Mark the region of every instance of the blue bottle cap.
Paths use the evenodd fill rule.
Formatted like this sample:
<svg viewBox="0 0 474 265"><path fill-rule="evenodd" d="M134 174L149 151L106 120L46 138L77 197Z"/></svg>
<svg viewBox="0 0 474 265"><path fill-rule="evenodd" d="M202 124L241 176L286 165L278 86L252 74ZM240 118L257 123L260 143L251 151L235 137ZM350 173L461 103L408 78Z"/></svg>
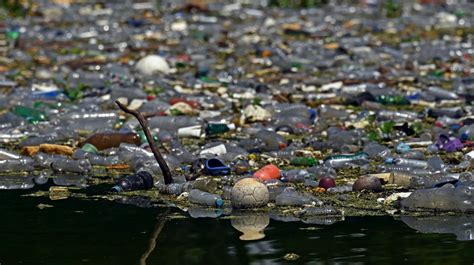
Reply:
<svg viewBox="0 0 474 265"><path fill-rule="evenodd" d="M220 207L224 205L224 200L220 199L216 199L215 204L217 207Z"/></svg>
<svg viewBox="0 0 474 265"><path fill-rule="evenodd" d="M390 157L388 158L386 158L385 161L386 164L393 164L394 162L394 158Z"/></svg>
<svg viewBox="0 0 474 265"><path fill-rule="evenodd" d="M317 110L315 109L309 109L308 112L309 112L311 121L313 121L317 116Z"/></svg>
<svg viewBox="0 0 474 265"><path fill-rule="evenodd" d="M406 153L410 151L411 150L410 146L405 143L401 143L397 145L396 150L397 152L402 153Z"/></svg>

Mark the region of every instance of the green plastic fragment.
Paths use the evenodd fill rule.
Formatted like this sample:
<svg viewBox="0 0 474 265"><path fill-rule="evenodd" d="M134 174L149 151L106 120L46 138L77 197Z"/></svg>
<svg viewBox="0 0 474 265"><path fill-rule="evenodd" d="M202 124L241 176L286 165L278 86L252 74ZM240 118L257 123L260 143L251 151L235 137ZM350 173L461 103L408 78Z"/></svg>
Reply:
<svg viewBox="0 0 474 265"><path fill-rule="evenodd" d="M211 123L207 125L206 129L206 133L209 135L214 135L224 133L228 131L229 131L229 126L228 128L227 124L215 123Z"/></svg>
<svg viewBox="0 0 474 265"><path fill-rule="evenodd" d="M91 153L96 154L98 153L98 149L93 145L89 143L85 143L87 144L84 144L82 148L81 148L83 151Z"/></svg>
<svg viewBox="0 0 474 265"><path fill-rule="evenodd" d="M317 160L311 157L295 157L289 162L293 165L298 166L313 166L317 164L318 162Z"/></svg>
<svg viewBox="0 0 474 265"><path fill-rule="evenodd" d="M392 121L387 121L389 122L385 122L381 124L380 128L383 133L387 134L393 131L393 130L395 123Z"/></svg>
<svg viewBox="0 0 474 265"><path fill-rule="evenodd" d="M380 139L379 135L374 131L369 131L367 134L367 136L370 141L374 141L378 142Z"/></svg>
<svg viewBox="0 0 474 265"><path fill-rule="evenodd" d="M39 110L27 107L21 106L17 106L13 108L12 112L17 115L24 118L29 122L33 124L35 124L39 122L46 121L48 120L47 114Z"/></svg>
<svg viewBox="0 0 474 265"><path fill-rule="evenodd" d="M19 38L20 34L18 31L7 31L6 34L7 38L11 40L17 40Z"/></svg>

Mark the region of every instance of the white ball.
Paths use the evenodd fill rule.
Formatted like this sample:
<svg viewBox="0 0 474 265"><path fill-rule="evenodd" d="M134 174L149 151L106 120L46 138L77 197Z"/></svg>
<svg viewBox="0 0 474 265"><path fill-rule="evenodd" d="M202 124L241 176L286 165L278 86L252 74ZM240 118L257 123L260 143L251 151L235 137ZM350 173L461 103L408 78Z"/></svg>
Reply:
<svg viewBox="0 0 474 265"><path fill-rule="evenodd" d="M164 58L160 56L156 55L149 55L144 57L138 61L135 67L141 74L146 75L152 75L158 72L161 72L167 74L170 72L170 68L168 64Z"/></svg>
<svg viewBox="0 0 474 265"><path fill-rule="evenodd" d="M231 194L231 198L232 204L234 208L252 208L264 206L268 203L269 199L269 192L266 186L262 183L253 178L244 178L236 183L232 189Z"/></svg>

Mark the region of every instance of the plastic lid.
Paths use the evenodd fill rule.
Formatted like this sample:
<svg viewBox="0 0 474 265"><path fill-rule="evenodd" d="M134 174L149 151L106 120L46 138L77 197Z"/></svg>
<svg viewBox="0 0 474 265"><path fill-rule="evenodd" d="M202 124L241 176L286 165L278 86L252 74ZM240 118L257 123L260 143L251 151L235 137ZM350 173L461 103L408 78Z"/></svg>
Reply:
<svg viewBox="0 0 474 265"><path fill-rule="evenodd" d="M215 203L217 207L220 207L224 205L224 200L223 200L219 198L220 199L216 199Z"/></svg>

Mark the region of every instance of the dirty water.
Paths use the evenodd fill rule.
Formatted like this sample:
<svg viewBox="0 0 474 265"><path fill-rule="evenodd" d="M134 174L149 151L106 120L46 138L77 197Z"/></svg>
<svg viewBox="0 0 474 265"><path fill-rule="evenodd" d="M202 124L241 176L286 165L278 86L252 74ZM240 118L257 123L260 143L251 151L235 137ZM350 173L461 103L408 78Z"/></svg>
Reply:
<svg viewBox="0 0 474 265"><path fill-rule="evenodd" d="M224 216L217 218L192 218L177 209L159 208L146 208L106 201L91 201L72 198L54 201L44 197L37 198L21 196L31 191L3 191L0 195L1 204L0 233L3 239L0 248L0 264L236 264L389 264L393 263L414 264L471 264L474 260L474 216L414 217L347 217L342 221L329 225L306 224L301 222L284 222L271 219L265 214L246 215L241 221ZM246 225L253 229L265 229L260 233L265 236L261 239L248 241L241 240Z"/></svg>

